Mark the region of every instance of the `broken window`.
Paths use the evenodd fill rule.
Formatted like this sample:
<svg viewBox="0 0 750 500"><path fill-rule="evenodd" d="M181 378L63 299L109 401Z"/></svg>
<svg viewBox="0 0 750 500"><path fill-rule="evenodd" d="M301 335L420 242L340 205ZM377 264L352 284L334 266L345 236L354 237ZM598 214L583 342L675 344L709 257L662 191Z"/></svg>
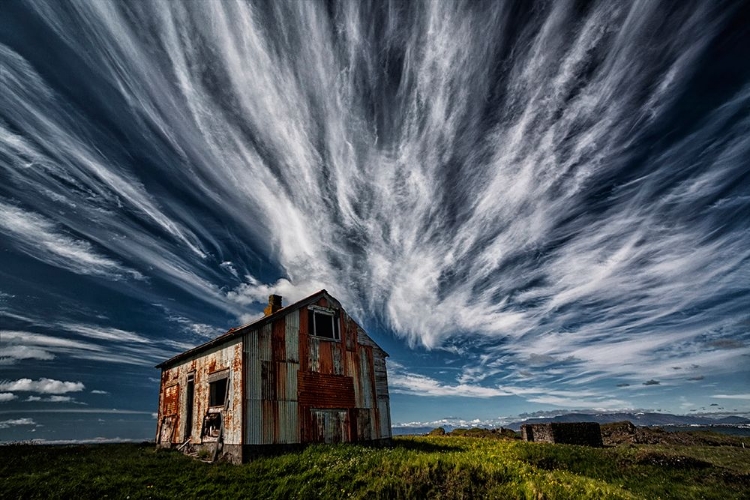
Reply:
<svg viewBox="0 0 750 500"><path fill-rule="evenodd" d="M312 333L314 336L336 340L338 340L338 328L336 328L334 311L321 310L315 309L309 312L312 317Z"/></svg>
<svg viewBox="0 0 750 500"><path fill-rule="evenodd" d="M218 406L224 406L226 397L228 377L224 377L209 383L209 406L213 407Z"/></svg>
<svg viewBox="0 0 750 500"><path fill-rule="evenodd" d="M210 408L204 419L202 432L201 434L204 440L214 440L218 438L220 433L222 418L221 410L213 409Z"/></svg>

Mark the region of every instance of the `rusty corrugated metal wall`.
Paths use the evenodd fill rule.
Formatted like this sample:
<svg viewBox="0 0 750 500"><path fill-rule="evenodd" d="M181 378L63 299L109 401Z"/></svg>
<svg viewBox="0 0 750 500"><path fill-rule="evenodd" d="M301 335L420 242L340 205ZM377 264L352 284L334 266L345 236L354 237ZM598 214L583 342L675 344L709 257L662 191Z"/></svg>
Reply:
<svg viewBox="0 0 750 500"><path fill-rule="evenodd" d="M312 306L334 311L337 324L338 340L310 336L309 308L305 307L291 311L258 329L249 331L245 336L246 394L245 445L261 445L312 442L344 442L390 438L390 414L385 366L385 354L345 312L338 303L324 295Z"/></svg>
<svg viewBox="0 0 750 500"><path fill-rule="evenodd" d="M228 389L226 393L229 400L225 411L222 405L221 411L224 424L223 442L227 445L242 445L242 394L243 378L242 355L242 338L237 338L208 351L197 355L162 371L157 437L161 443L182 443L190 436L192 444L207 442L211 439L201 435L204 419L209 410L209 379L226 374ZM193 392L192 425L187 429L188 401L188 378L191 374L193 378Z"/></svg>

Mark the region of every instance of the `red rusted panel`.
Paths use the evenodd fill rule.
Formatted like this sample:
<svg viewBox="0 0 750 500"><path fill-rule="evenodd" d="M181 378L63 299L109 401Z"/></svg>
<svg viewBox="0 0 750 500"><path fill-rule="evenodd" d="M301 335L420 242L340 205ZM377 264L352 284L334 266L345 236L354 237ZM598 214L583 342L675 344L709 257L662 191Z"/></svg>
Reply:
<svg viewBox="0 0 750 500"><path fill-rule="evenodd" d="M272 361L261 361L261 398L265 401L272 401L276 400L276 372L274 364Z"/></svg>
<svg viewBox="0 0 750 500"><path fill-rule="evenodd" d="M273 322L272 331L272 343L273 361L286 361L285 330L285 318L281 317Z"/></svg>
<svg viewBox="0 0 750 500"><path fill-rule="evenodd" d="M304 372L300 371L298 383L299 385L299 400L300 406L308 406L316 408L351 408L355 407L354 387L353 379L350 377L324 374L312 372Z"/></svg>
<svg viewBox="0 0 750 500"><path fill-rule="evenodd" d="M179 385L175 384L165 388L163 402L164 400L163 413L164 416L169 416L176 415L179 410Z"/></svg>
<svg viewBox="0 0 750 500"><path fill-rule="evenodd" d="M275 375L275 395L277 400L287 400L288 398L286 391L287 387L287 364L282 362L274 363Z"/></svg>
<svg viewBox="0 0 750 500"><path fill-rule="evenodd" d="M299 352L300 370L305 372L309 370L308 354L309 346L308 338L309 336L309 324L307 310L304 309L299 312Z"/></svg>
<svg viewBox="0 0 750 500"><path fill-rule="evenodd" d="M320 341L318 349L319 361L319 372L323 374L333 374L333 356L332 354L333 342L327 341Z"/></svg>
<svg viewBox="0 0 750 500"><path fill-rule="evenodd" d="M269 444L279 443L278 420L278 404L274 401L262 401L262 424L263 428L262 430L263 442Z"/></svg>
<svg viewBox="0 0 750 500"><path fill-rule="evenodd" d="M347 315L346 319L348 320L344 324L344 329L343 329L346 348L349 351L353 351L356 349L357 341L357 330L356 326L352 320Z"/></svg>

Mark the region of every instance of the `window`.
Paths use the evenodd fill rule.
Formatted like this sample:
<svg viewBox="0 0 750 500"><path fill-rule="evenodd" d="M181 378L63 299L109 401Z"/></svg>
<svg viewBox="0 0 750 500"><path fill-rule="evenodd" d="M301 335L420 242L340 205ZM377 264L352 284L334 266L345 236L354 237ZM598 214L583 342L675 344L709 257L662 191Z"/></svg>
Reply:
<svg viewBox="0 0 750 500"><path fill-rule="evenodd" d="M226 397L227 387L228 378L225 377L209 383L209 406L213 407L216 406L224 406Z"/></svg>
<svg viewBox="0 0 750 500"><path fill-rule="evenodd" d="M338 340L338 330L335 324L335 317L333 312L323 311L315 309L311 311L313 318L313 322L312 334L315 336L334 340Z"/></svg>

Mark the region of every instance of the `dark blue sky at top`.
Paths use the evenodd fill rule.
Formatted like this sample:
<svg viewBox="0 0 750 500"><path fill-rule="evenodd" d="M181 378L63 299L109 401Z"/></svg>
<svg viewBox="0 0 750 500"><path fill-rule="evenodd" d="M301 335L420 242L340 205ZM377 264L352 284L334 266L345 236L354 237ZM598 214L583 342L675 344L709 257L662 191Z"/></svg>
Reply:
<svg viewBox="0 0 750 500"><path fill-rule="evenodd" d="M258 317L270 292L281 294L287 303L326 287L388 352L394 423L477 422L491 425L522 413L575 409L649 409L681 413L750 413L750 8L742 2L141 2L11 2L0 3L0 441L26 439L151 438L155 429L159 361Z"/></svg>

